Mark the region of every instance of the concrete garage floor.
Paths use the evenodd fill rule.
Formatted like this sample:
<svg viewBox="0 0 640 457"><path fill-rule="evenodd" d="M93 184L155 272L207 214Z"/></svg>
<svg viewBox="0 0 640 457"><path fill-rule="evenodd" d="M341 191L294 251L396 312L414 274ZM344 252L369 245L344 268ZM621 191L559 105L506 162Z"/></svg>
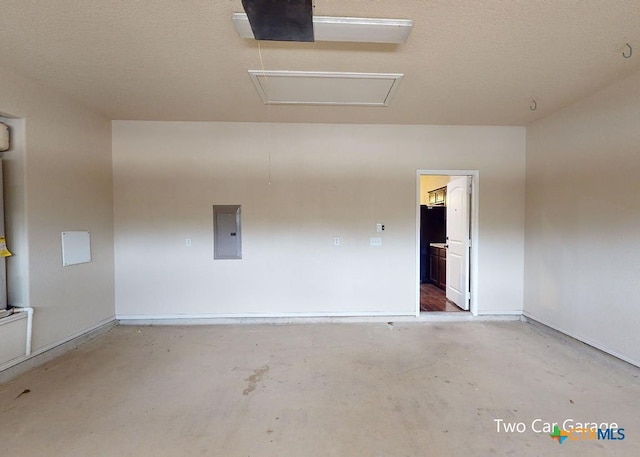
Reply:
<svg viewBox="0 0 640 457"><path fill-rule="evenodd" d="M434 324L323 324L168 327L117 327L57 359L27 373L0 387L0 456L252 456L399 456L639 456L640 452L640 370L540 326L519 322L473 322ZM536 418L543 422L615 422L624 429L625 440L557 441L530 428ZM497 432L495 419L525 424L526 432Z"/></svg>

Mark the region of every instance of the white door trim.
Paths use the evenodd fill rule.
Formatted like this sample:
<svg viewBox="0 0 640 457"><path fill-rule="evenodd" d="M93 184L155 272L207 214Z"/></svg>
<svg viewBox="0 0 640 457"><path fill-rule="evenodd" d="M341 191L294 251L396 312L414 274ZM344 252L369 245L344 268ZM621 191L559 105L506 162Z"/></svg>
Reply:
<svg viewBox="0 0 640 457"><path fill-rule="evenodd" d="M420 176L425 175L458 176L468 175L472 177L471 182L472 191L471 196L471 231L470 235L471 239L470 262L470 311L473 316L478 316L481 302L480 304L478 300L478 278L479 226L478 222L479 218L479 170L468 170L464 169L458 170L444 169L440 170L426 169L418 169L416 173L416 199L415 203L416 215L415 244L415 256L416 260L415 267L416 314L417 318L420 314Z"/></svg>

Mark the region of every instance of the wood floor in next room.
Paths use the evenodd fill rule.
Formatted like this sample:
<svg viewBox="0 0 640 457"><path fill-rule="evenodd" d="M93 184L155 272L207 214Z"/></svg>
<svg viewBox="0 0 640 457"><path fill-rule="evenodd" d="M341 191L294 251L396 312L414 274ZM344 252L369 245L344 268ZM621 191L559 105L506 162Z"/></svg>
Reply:
<svg viewBox="0 0 640 457"><path fill-rule="evenodd" d="M428 283L420 284L420 312L432 312L436 311L445 312L462 312L463 310L447 299L444 291L432 284Z"/></svg>

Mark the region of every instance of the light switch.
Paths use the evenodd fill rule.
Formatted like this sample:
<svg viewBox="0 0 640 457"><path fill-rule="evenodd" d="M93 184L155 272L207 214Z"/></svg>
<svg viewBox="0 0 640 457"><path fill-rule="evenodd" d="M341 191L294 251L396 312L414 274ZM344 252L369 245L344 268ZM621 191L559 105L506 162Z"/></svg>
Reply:
<svg viewBox="0 0 640 457"><path fill-rule="evenodd" d="M190 247L192 246L192 242L190 238L186 238L185 241L185 245L186 247Z"/></svg>
<svg viewBox="0 0 640 457"><path fill-rule="evenodd" d="M380 223L377 223L376 226L376 232L379 233L383 232L385 229L385 228L384 224Z"/></svg>

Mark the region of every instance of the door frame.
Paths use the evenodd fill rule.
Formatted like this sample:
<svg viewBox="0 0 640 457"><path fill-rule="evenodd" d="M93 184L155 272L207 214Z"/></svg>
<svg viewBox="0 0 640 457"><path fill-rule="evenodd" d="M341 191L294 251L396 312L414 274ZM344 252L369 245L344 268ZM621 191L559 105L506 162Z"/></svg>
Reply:
<svg viewBox="0 0 640 457"><path fill-rule="evenodd" d="M474 316L478 316L478 266L479 262L478 253L479 238L478 233L479 203L479 170L471 170L463 169L459 170L445 169L418 169L416 172L416 201L415 205L416 211L415 250L416 263L415 268L416 312L416 317L420 317L420 177L424 175L457 176L471 176L471 207L470 222L471 226L470 235L471 240L469 273L470 275L470 306L469 311Z"/></svg>

